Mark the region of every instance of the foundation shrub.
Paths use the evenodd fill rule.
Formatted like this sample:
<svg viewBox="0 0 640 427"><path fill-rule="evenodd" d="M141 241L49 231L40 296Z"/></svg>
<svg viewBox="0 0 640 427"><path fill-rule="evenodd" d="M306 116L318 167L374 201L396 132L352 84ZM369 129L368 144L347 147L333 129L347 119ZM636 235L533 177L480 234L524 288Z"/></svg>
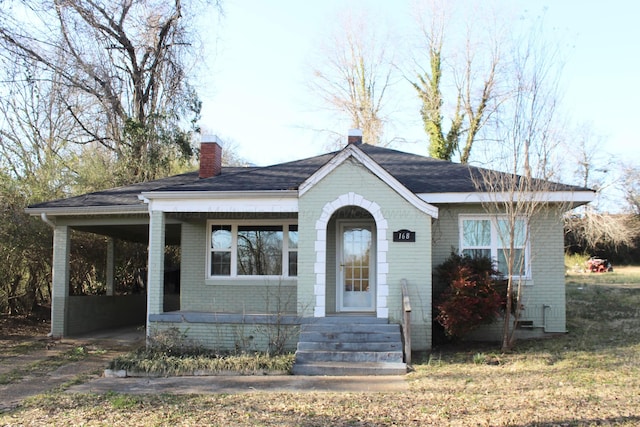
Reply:
<svg viewBox="0 0 640 427"><path fill-rule="evenodd" d="M441 282L447 285L437 300L436 308L437 312L436 320L444 329L446 335L451 338L461 338L482 324L489 324L496 320L504 305L504 294L498 291L499 284L496 278L500 277L492 260L488 257L460 255L453 252L446 261L436 268L436 274Z"/></svg>

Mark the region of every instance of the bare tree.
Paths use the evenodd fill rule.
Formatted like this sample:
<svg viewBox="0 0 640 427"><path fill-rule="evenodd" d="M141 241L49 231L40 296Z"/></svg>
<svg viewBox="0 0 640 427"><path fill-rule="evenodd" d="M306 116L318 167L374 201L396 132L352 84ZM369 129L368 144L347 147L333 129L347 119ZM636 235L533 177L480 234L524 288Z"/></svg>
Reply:
<svg viewBox="0 0 640 427"><path fill-rule="evenodd" d="M74 121L63 108L62 98L71 99L74 95L68 92L56 76L32 63L23 64L4 64L4 79L13 83L5 85L0 101L0 167L6 171L7 179L12 179L29 201L38 201L65 196L73 180L70 164L73 152L68 141L74 138L78 129Z"/></svg>
<svg viewBox="0 0 640 427"><path fill-rule="evenodd" d="M391 50L392 46L386 37L381 37L375 24L370 21L364 13L359 15L349 13L339 20L334 32L327 38L312 69L311 90L320 97L326 109L347 117L351 128L357 128L363 130L363 141L374 145L385 143L384 134L385 125L388 121L387 105L390 87L395 83L396 68L394 62L394 55Z"/></svg>
<svg viewBox="0 0 640 427"><path fill-rule="evenodd" d="M147 180L161 174L170 159L191 155L189 119L193 126L199 115L200 102L188 81L189 56L194 39L189 30L191 11L179 0L168 2L156 0L120 0L105 3L93 0L55 0L43 1L27 0L23 2L5 2L0 13L0 53L9 60L34 64L47 71L72 97L60 97L61 107L74 120L79 131L71 141L80 144L97 143L109 150L129 171L131 180Z"/></svg>
<svg viewBox="0 0 640 427"><path fill-rule="evenodd" d="M622 185L622 189L630 209L636 216L640 216L640 166L627 165L623 167Z"/></svg>
<svg viewBox="0 0 640 427"><path fill-rule="evenodd" d="M475 176L476 187L487 195L482 204L485 211L491 214L493 224L498 240L498 268L506 279L506 306L504 312L502 339L502 347L504 351L511 349L515 342L515 333L523 308L523 286L530 273L531 264L536 255L536 252L528 252L533 235L537 234L538 221L545 218L561 218L561 214L571 207L568 203L552 200L546 196L563 187L550 181L538 179L528 176L518 175L485 169Z"/></svg>
<svg viewBox="0 0 640 427"><path fill-rule="evenodd" d="M454 41L456 32L451 23L458 20L454 6L447 1L426 1L428 10L416 12L424 45L428 67L420 67L416 81L412 81L412 85L416 91L422 104L420 111L425 131L429 138L429 155L435 158L450 160L458 153L462 163L469 163L472 148L482 129L499 105L500 92L498 87L499 75L503 60L501 51L500 26L496 21L484 28L479 28L477 16L468 15L465 20L465 37L460 41ZM456 58L456 52L462 54Z"/></svg>
<svg viewBox="0 0 640 427"><path fill-rule="evenodd" d="M24 213L24 207L31 201L64 196L66 189L71 182L66 165L69 155L64 141L74 129L56 111L58 92L50 89L52 84L39 80L43 74L30 72L19 64L11 64L4 67L3 79L18 82L4 89L0 98L0 260L0 313L17 314L27 314L37 305L46 303L49 299L50 261L50 229L40 221L31 218Z"/></svg>
<svg viewBox="0 0 640 427"><path fill-rule="evenodd" d="M565 150L568 156L574 159L574 166L573 175L577 183L586 188L589 187L597 190L606 185L606 176L613 166L613 156L607 155L604 147L606 144L604 137L595 133L592 124L588 123L581 123L572 132L572 136L565 145Z"/></svg>
<svg viewBox="0 0 640 427"><path fill-rule="evenodd" d="M601 212L595 209L588 208L575 212L571 212L565 216L565 228L576 246L593 253L603 248L608 248L615 250L625 247L633 247L637 238L640 234L635 216L623 213L615 214L605 212Z"/></svg>
<svg viewBox="0 0 640 427"><path fill-rule="evenodd" d="M613 156L607 153L605 138L595 132L592 125L587 123L579 125L573 132L565 150L566 158L574 160L573 178L582 186L596 191L596 200L590 204L574 210L565 215L565 231L572 243L583 250L594 252L605 247L615 250L624 247L628 247L633 245L638 234L637 227L632 217L626 214L605 212L613 207L612 203L620 203L609 199L605 196L618 185L622 188L623 193L629 203L629 207L633 210L633 198L628 191L633 191L635 181L630 169L619 166ZM613 172L618 169L623 169L622 176L617 178Z"/></svg>
<svg viewBox="0 0 640 427"><path fill-rule="evenodd" d="M551 201L547 196L558 190L570 191L571 187L556 184L547 178L554 176L552 157L559 144L558 135L556 131L557 121L558 82L561 69L555 60L556 49L544 42L541 27L537 27L513 45L510 55L510 73L514 79L508 83L512 89L508 97L500 101L500 106L496 110L497 122L492 131L498 143L492 144L490 162L493 170L480 169L474 177L478 191L487 195L482 203L485 210L494 215L499 242L498 263L507 280L506 301L502 338L502 350L511 349L515 342L515 330L520 318L523 300L523 286L534 253L529 254L529 259L525 256L536 220L543 217L558 218L570 205L561 201Z"/></svg>

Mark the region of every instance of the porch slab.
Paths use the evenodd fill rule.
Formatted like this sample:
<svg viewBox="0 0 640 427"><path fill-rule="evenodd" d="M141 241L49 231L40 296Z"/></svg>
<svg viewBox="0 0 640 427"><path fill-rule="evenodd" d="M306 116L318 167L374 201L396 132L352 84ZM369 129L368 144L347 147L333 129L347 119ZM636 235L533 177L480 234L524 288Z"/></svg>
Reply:
<svg viewBox="0 0 640 427"><path fill-rule="evenodd" d="M294 376L288 375L270 376L219 376L197 377L129 378L99 378L80 385L71 386L66 393L90 393L155 394L163 393L172 394L230 394L264 392L290 392L294 393L315 392L404 392L409 391L409 385L405 375L376 376Z"/></svg>

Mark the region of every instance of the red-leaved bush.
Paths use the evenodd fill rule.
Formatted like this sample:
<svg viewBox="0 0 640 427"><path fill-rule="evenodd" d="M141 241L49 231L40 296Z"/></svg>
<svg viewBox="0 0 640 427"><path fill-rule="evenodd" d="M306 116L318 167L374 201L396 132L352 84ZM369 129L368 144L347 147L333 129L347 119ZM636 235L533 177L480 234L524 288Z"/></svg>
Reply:
<svg viewBox="0 0 640 427"><path fill-rule="evenodd" d="M490 258L464 256L454 253L441 265L437 267L436 272L442 281L448 285L440 297L436 307L438 314L436 319L443 327L447 336L460 338L481 325L491 323L496 319L504 305L504 296L497 292L495 278L499 274Z"/></svg>

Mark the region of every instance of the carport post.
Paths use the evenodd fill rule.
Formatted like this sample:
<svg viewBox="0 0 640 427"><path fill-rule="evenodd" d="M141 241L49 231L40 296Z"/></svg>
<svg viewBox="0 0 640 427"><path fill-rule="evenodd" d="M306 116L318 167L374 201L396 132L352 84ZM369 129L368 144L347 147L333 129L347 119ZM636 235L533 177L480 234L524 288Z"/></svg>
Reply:
<svg viewBox="0 0 640 427"><path fill-rule="evenodd" d="M56 226L54 227L53 240L52 286L51 327L51 336L56 337L61 337L66 335L67 327L67 317L69 293L70 231L68 226Z"/></svg>
<svg viewBox="0 0 640 427"><path fill-rule="evenodd" d="M151 334L149 317L154 314L161 314L163 310L164 286L164 266L165 244L165 216L164 212L158 211L150 211L149 237L148 260L147 301L147 312L146 333L148 338Z"/></svg>
<svg viewBox="0 0 640 427"><path fill-rule="evenodd" d="M114 285L115 263L115 242L113 238L108 238L107 243L107 249L106 272L106 296L114 296Z"/></svg>

